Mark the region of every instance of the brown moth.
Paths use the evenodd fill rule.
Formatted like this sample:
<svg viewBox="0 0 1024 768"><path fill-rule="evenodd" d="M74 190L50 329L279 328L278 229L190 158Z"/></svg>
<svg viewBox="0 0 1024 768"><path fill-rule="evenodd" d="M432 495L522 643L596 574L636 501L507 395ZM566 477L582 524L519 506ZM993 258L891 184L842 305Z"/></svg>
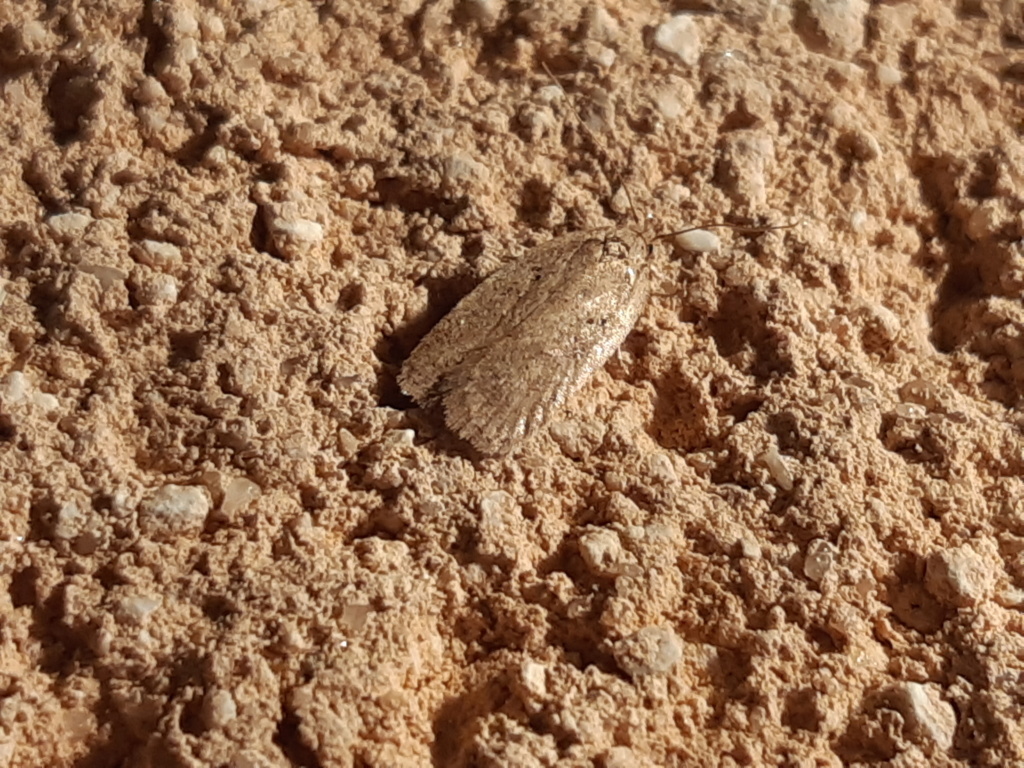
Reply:
<svg viewBox="0 0 1024 768"><path fill-rule="evenodd" d="M604 364L631 331L650 294L649 258L652 247L637 228L623 227L574 232L536 247L515 262L502 267L473 290L423 338L404 364L398 379L402 390L423 406L441 406L447 427L483 454L507 454L533 433Z"/></svg>
<svg viewBox="0 0 1024 768"><path fill-rule="evenodd" d="M540 427L605 363L632 330L650 295L651 242L696 229L696 227L646 238L638 225L573 232L534 248L518 261L502 267L471 292L422 339L404 364L397 381L404 392L425 407L441 406L447 428L485 455L509 454ZM570 105L571 110L602 161L608 159L602 147ZM708 226L760 232L793 226L746 227L714 222ZM601 174L613 185L601 162ZM634 221L639 219L629 199ZM548 76L558 82L545 65Z"/></svg>

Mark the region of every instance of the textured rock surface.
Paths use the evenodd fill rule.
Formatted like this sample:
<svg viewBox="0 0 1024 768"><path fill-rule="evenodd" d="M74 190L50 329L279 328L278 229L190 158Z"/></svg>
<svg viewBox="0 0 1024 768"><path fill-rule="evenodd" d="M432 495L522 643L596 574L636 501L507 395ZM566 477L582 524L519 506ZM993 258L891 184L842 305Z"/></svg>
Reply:
<svg viewBox="0 0 1024 768"><path fill-rule="evenodd" d="M839 765L848 762L975 766L1024 765L1024 480L1024 304L1021 14L1013 2L713 1L673 22L668 3L622 0L169 3L0 2L0 685L0 756L4 765L471 766ZM418 339L487 274L536 245L578 228L637 223L657 234L720 222L799 225L766 233L720 229L702 243L658 241L652 254L653 295L627 341L534 442L506 460L477 460L399 392L394 377Z"/></svg>

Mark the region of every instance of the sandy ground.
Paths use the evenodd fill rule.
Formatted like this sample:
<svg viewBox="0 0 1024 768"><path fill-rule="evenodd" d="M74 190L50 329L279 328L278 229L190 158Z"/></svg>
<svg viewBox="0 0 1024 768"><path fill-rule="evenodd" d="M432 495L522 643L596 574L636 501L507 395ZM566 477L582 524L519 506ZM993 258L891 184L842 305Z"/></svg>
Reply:
<svg viewBox="0 0 1024 768"><path fill-rule="evenodd" d="M613 2L468 0L26 3L0 3L0 573L0 755L8 766L374 766L1001 765L1024 765L1024 144L1024 7L1014 0ZM403 359L437 320L486 276L541 242L581 228L636 224L655 235L702 222L797 224L789 229L658 241L652 254L655 292L623 347L532 441L507 459L476 457L395 384Z"/></svg>

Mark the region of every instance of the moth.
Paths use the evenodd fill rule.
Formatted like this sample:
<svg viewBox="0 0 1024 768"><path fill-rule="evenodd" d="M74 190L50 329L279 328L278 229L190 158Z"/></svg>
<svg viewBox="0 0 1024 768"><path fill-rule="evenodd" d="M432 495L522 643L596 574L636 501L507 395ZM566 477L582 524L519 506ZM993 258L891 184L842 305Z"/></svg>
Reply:
<svg viewBox="0 0 1024 768"><path fill-rule="evenodd" d="M646 238L638 225L569 233L532 249L518 261L502 267L473 290L422 339L405 362L397 380L403 392L426 408L440 407L447 427L484 455L509 454L547 422L556 411L607 361L633 328L650 295L652 242L696 228ZM793 226L746 227L718 223L707 225L760 232ZM574 115L600 156L607 156L573 108ZM612 184L602 165L601 174ZM545 64L547 75L558 84Z"/></svg>
<svg viewBox="0 0 1024 768"><path fill-rule="evenodd" d="M570 233L533 248L520 259L497 270L457 304L418 344L402 367L398 380L401 389L422 406L441 408L447 427L485 455L507 455L535 432L608 360L632 329L650 296L650 243L636 227L619 227Z"/></svg>

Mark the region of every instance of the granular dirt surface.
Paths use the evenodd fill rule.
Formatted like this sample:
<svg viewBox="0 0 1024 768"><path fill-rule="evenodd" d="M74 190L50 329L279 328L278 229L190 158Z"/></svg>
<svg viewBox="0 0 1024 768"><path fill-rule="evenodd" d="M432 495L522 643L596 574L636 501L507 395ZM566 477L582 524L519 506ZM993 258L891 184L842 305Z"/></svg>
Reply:
<svg viewBox="0 0 1024 768"><path fill-rule="evenodd" d="M25 2L0 4L0 756L7 766L777 766L1004 766L1024 764L1024 5L1013 0L620 2L461 0L278 2ZM522 450L504 459L478 456L400 392L395 376L416 342L487 274L567 231L640 223L653 235L712 221L790 229L721 229L654 243L654 294L621 349Z"/></svg>

